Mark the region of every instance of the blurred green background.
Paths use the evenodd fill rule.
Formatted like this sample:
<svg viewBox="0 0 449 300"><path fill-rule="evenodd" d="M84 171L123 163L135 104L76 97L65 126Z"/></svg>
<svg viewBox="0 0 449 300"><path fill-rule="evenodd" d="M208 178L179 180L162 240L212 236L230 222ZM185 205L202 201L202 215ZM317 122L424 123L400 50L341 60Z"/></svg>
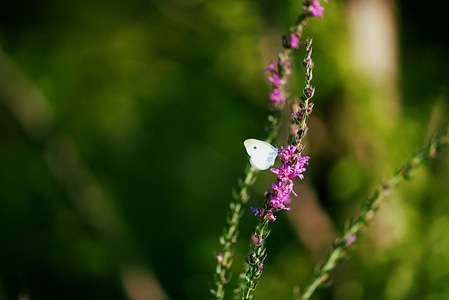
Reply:
<svg viewBox="0 0 449 300"><path fill-rule="evenodd" d="M280 39L300 11L301 1L171 0L47 1L2 1L0 17L0 299L210 299L208 292L231 192L248 161L242 142L249 137L263 139L270 87L262 71L281 49ZM380 180L393 173L426 139L449 124L449 51L447 5L442 1L432 2L432 7L424 8L421 1L329 1L323 19L312 19L304 33L314 38L314 60L315 110L310 120L305 153L311 157L305 180L294 187L300 196L289 213L279 213L268 243L268 260L255 299L291 299L293 285L305 286L316 262L322 261L331 241L349 217L356 214L361 201L369 195ZM447 152L428 164L392 194L351 252L349 260L337 268L329 288L318 291L316 299L449 299L449 164ZM243 218L240 239L236 247L233 282L242 266L256 219L247 211ZM263 193L275 175L263 171L253 189L250 205L261 206ZM298 54L292 90L295 94L303 87L302 48ZM275 144L286 145L285 130Z"/></svg>

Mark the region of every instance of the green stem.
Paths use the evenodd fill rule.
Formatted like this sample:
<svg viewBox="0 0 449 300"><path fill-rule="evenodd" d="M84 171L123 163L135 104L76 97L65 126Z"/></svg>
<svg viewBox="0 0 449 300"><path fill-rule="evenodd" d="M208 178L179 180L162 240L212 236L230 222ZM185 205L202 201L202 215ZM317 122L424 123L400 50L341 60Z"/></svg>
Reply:
<svg viewBox="0 0 449 300"><path fill-rule="evenodd" d="M355 241L355 238L360 231L363 225L367 225L374 216L376 211L378 210L382 202L389 194L391 190L397 186L400 182L408 177L410 173L431 159L435 158L441 149L449 145L449 126L444 133L437 134L422 150L418 152L390 178L385 180L377 189L372 196L363 203L360 215L348 227L343 233L342 237L335 240L333 244L333 250L329 253L325 262L318 270L301 295L296 299L304 300L309 299L318 287L327 281L329 274L345 256L347 248Z"/></svg>
<svg viewBox="0 0 449 300"><path fill-rule="evenodd" d="M253 185L256 180L256 176L258 171L254 168L248 165L246 169L244 180L239 180L239 192L233 192L233 200L230 204L230 208L223 233L219 239L220 245L223 247L217 257L217 264L215 270L213 286L210 291L214 298L218 300L224 299L225 293L225 286L229 281L229 271L232 265L233 247L237 240L239 232L238 229L244 206L248 203L250 196L248 192L249 187ZM276 138L280 121L280 111L274 108L272 113L268 116L268 136L266 141L270 142Z"/></svg>
<svg viewBox="0 0 449 300"><path fill-rule="evenodd" d="M270 232L268 225L270 221L266 220L260 220L259 224L256 227L255 232L251 246L251 253L248 257L247 261L248 263L248 267L246 271L243 289L242 290L242 299L247 300L252 299L252 294L256 288L263 271L263 264L266 257L266 239Z"/></svg>

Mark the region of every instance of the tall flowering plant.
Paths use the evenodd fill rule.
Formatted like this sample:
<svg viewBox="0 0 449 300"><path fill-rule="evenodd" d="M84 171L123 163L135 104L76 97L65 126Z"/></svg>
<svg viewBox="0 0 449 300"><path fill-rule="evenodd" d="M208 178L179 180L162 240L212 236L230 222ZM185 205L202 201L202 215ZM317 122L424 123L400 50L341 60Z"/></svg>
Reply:
<svg viewBox="0 0 449 300"><path fill-rule="evenodd" d="M277 180L266 193L263 207L250 208L260 221L253 235L253 243L247 259L247 266L241 276L242 280L240 286L234 290L234 296L241 295L243 299L250 299L263 270L263 261L266 255L265 248L265 242L269 232L268 227L269 223L276 220L274 213L280 210L289 210L290 194L295 193L293 187L293 179L297 177L303 179L306 166L310 157L301 155L303 147L301 142L307 131L306 119L312 111L313 106L308 100L313 97L314 89L309 85L312 78L313 63L311 58L312 48L312 43L309 39L306 46L307 55L305 61L306 71L306 85L300 103L292 104L291 108L292 128L297 130L291 132L291 144L281 148L278 153L282 163L279 168L272 168L271 171L277 175ZM303 0L303 10L290 30L289 34L282 37L282 42L284 49L279 55L276 62L271 61L265 71L268 75L268 79L272 86L272 90L269 96L270 102L270 113L268 117L268 135L266 141L271 142L277 137L280 116L290 95L288 85L293 66L292 59L292 51L299 49L303 30L310 17L322 17L324 9L318 0ZM232 264L233 244L237 241L239 221L243 210L249 199L248 189L256 179L257 170L253 167L248 167L244 178L239 181L239 190L233 193L234 199L230 205L230 211L226 226L223 233L220 237L221 250L217 255L217 264L211 291L215 299L223 299L225 294L225 286L229 280L229 270Z"/></svg>
<svg viewBox="0 0 449 300"><path fill-rule="evenodd" d="M277 180L265 194L264 208L255 208L251 207L252 212L260 219L253 235L250 254L248 255L246 273L240 277L244 278L240 287L244 299L251 299L254 290L263 271L263 263L266 257L266 253L265 242L269 234L269 223L276 220L274 213L280 210L290 210L289 206L291 193L297 196L294 190L294 178L304 179L305 166L309 164L309 156L302 156L302 152L303 148L302 141L308 130L306 121L313 110L313 103L309 102L314 94L314 88L310 83L314 66L312 58L312 40L308 38L305 42L306 54L303 65L306 69L305 84L299 103L291 103L291 108L290 145L281 148L278 154L281 161L281 166L277 168L272 168L270 171L277 175ZM283 66L288 65L282 60L278 60L284 63L278 63L282 71ZM270 63L269 70L273 71Z"/></svg>
<svg viewBox="0 0 449 300"><path fill-rule="evenodd" d="M270 223L276 221L276 212L283 210L290 210L291 194L298 196L294 189L294 178L304 179L304 173L311 157L301 155L304 148L302 142L308 131L307 120L313 110L314 103L310 102L316 90L311 84L315 65L312 56L312 39L305 39L304 46L306 53L303 63L305 70L305 84L299 101L290 101L290 112L289 144L276 152L282 164L278 167L269 170L276 175L276 181L272 183L266 192L261 206L249 208L257 218L258 222L251 237L250 248L245 267L239 277L241 282L233 291L233 299L251 299L264 269L264 261L267 255L266 242L270 233ZM404 166L389 179L385 180L372 196L364 202L359 216L349 222L341 237L336 238L332 244L332 248L323 264L317 268L302 293L296 292L293 299L309 299L316 289L326 281L338 262L344 258L347 248L356 242L357 236L363 225L367 224L374 215L383 199L388 193L394 187L413 170L429 159L434 157L439 149L449 144L449 129L444 133L436 136ZM278 59L269 63L265 71L272 86L269 96L270 102L270 113L268 117L268 129L266 142L271 142L276 138L279 126L280 115L286 106L287 101L294 98L290 96L289 87L290 78L294 66L292 59L292 52L300 48L304 28L311 17L323 17L324 10L319 0L303 0L303 10L289 31L289 34L282 37L283 51L279 53ZM249 199L248 188L255 182L258 169L253 166L247 166L245 173L245 177L239 181L239 189L233 193L233 200L230 204L230 210L223 233L220 237L221 251L216 255L217 263L210 292L215 299L225 299L225 287L229 280L229 270L232 265L233 247L237 240L239 232L238 228L240 219Z"/></svg>

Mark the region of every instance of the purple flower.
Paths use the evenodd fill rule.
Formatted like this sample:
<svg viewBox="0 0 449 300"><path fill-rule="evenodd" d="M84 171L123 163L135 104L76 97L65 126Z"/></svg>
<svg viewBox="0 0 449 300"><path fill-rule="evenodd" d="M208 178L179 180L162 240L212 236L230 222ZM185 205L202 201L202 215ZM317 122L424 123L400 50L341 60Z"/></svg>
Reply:
<svg viewBox="0 0 449 300"><path fill-rule="evenodd" d="M279 88L280 87L286 83L284 79L281 78L276 70L276 66L274 62L272 61L271 61L265 71L271 73L271 76L267 79L273 84L274 88L271 94L270 95L270 100L277 104L284 104L285 100L285 98ZM282 66L279 63L278 67Z"/></svg>
<svg viewBox="0 0 449 300"><path fill-rule="evenodd" d="M292 48L298 49L299 47L299 38L296 34L292 34L290 38L290 43Z"/></svg>
<svg viewBox="0 0 449 300"><path fill-rule="evenodd" d="M293 182L290 180L281 179L284 181L276 184L272 184L271 190L267 195L267 204L268 208L275 211L284 210L289 210L291 209L285 206L285 204L291 203L290 194L292 191L293 186Z"/></svg>
<svg viewBox="0 0 449 300"><path fill-rule="evenodd" d="M275 174L277 174L277 182L272 184L270 191L267 192L265 202L266 210L263 217L268 220L273 221L276 219L273 214L274 211L285 210L290 210L290 208L286 206L291 202L290 194L293 193L296 197L296 194L293 189L294 184L293 181L294 177L304 178L303 172L305 172L305 165L307 165L309 160L308 156L303 157L296 146L289 145L285 148L281 148L277 155L281 158L282 165L278 168L269 169Z"/></svg>
<svg viewBox="0 0 449 300"><path fill-rule="evenodd" d="M251 239L254 246L261 246L263 241L263 238L260 236L255 236L257 235L253 233L251 236Z"/></svg>
<svg viewBox="0 0 449 300"><path fill-rule="evenodd" d="M275 88L271 94L270 95L270 100L276 103L281 103L285 102L285 98L280 90Z"/></svg>
<svg viewBox="0 0 449 300"><path fill-rule="evenodd" d="M261 216L263 214L264 210L262 208L252 207L251 205L250 209L254 214L256 216Z"/></svg>
<svg viewBox="0 0 449 300"><path fill-rule="evenodd" d="M352 245L356 240L357 239L356 235L350 235L346 240L346 241L345 245L348 246Z"/></svg>
<svg viewBox="0 0 449 300"><path fill-rule="evenodd" d="M263 71L272 73L276 72L275 65L274 61L270 61L269 65L268 66L268 67Z"/></svg>
<svg viewBox="0 0 449 300"><path fill-rule="evenodd" d="M299 48L299 43L300 33L298 32L299 33L294 32L288 37L284 35L283 37L282 35L282 43L284 47L284 48L288 49L292 48L297 49Z"/></svg>
<svg viewBox="0 0 449 300"><path fill-rule="evenodd" d="M292 179L298 176L302 180L304 177L302 173L306 171L304 166L308 164L309 156L301 156L301 154L297 152L297 147L290 145L286 148L282 148L278 153L278 155L283 163L279 168L272 168L271 171L279 176L277 178L285 178Z"/></svg>
<svg viewBox="0 0 449 300"><path fill-rule="evenodd" d="M273 212L281 210L290 210L290 208L286 206L291 202L290 193L296 195L293 189L294 184L292 180L296 177L303 179L304 177L302 173L305 172L305 165L307 165L309 160L308 156L303 157L296 146L289 145L285 148L281 148L278 153L278 155L281 159L282 165L278 168L269 169L275 174L277 174L277 181L271 185L271 189L265 194L265 209L251 207L251 209L256 216L259 216L263 219L274 222L276 219Z"/></svg>
<svg viewBox="0 0 449 300"><path fill-rule="evenodd" d="M273 223L276 219L276 217L274 216L272 211L270 210L271 211L267 211L265 215L265 217L266 219L272 221Z"/></svg>
<svg viewBox="0 0 449 300"><path fill-rule="evenodd" d="M309 13L314 16L321 18L323 17L324 8L321 6L319 0L314 0L314 2L308 8Z"/></svg>
<svg viewBox="0 0 449 300"><path fill-rule="evenodd" d="M271 77L268 78L268 80L272 83L277 86L283 85L285 84L285 80L281 79L277 73L273 73Z"/></svg>

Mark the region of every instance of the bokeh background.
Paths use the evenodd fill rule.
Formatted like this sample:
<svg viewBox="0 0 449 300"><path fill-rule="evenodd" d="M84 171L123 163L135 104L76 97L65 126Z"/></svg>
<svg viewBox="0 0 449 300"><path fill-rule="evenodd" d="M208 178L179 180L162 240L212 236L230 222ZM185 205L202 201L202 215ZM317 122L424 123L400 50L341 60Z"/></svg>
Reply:
<svg viewBox="0 0 449 300"><path fill-rule="evenodd" d="M263 70L281 49L280 36L286 32L302 8L300 1L205 0L3 1L0 11L0 299L207 299L219 245L218 238L224 225L231 194L248 161L242 142L249 137L263 139L270 87ZM291 299L293 285L305 286L316 263L323 260L332 240L382 179L390 175L421 145L449 123L449 51L447 5L442 1L435 1L427 7L421 1L333 0L326 4L324 19L312 19L304 34L314 38L314 61L315 109L310 121L305 153L311 157L305 180L294 187L299 195L289 213L279 213L268 242L268 253L264 273L254 299ZM447 152L418 171L389 196L370 227L366 228L346 260L331 276L331 286L318 292L315 299L449 299L449 160ZM236 247L232 284L242 268L255 218L248 211L243 216L239 242ZM250 206L262 205L263 194L275 175L263 171L251 192ZM297 57L292 92L297 94L303 86L302 48ZM285 129L275 144L286 145Z"/></svg>

